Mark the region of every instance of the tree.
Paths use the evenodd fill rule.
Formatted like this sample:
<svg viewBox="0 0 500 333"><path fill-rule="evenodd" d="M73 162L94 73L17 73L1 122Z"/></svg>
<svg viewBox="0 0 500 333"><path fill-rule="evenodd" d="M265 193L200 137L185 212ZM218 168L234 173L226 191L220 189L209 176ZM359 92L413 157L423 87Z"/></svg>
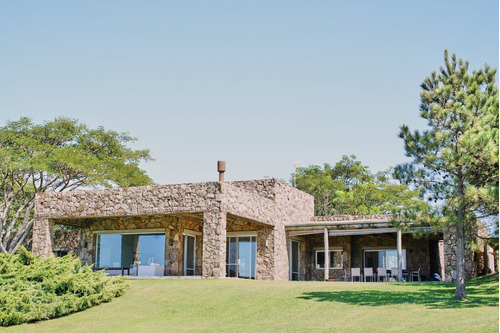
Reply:
<svg viewBox="0 0 500 333"><path fill-rule="evenodd" d="M126 133L120 133L106 130L102 127L91 129L75 120L63 118L58 118L40 125L34 123L28 118L22 118L17 121L7 122L6 126L0 128L0 252L14 253L29 235L33 224L34 199L37 193L51 191L69 191L83 187L102 187L131 186L152 184L152 180L146 175L145 171L139 168L139 163L150 159L149 150L132 150L125 145L136 140Z"/></svg>
<svg viewBox="0 0 500 333"><path fill-rule="evenodd" d="M315 214L321 216L339 214L378 214L396 212L403 207L408 207L421 202L416 191L410 191L408 186L394 182L390 176L390 172L383 172L375 175L371 174L368 167L361 164L354 155L344 157L332 167L330 164L325 163L323 167L315 165L303 168L298 168L292 176L293 182L297 188L314 196L315 204Z"/></svg>
<svg viewBox="0 0 500 333"><path fill-rule="evenodd" d="M424 192L428 200L434 202L433 210L427 215L428 221L456 228L456 299L466 298L465 281L465 250L466 242L471 240L479 218L498 214L498 192L499 144L498 139L499 113L498 90L495 84L495 70L486 65L483 69L475 70L470 74L468 61L458 60L454 54L450 58L447 50L444 57L445 66L440 68L439 73L434 72L422 82L420 116L428 121L428 129L411 133L407 125L401 126L400 137L404 140L406 155L413 158L412 162L398 166L395 171L399 178L414 182L415 186Z"/></svg>

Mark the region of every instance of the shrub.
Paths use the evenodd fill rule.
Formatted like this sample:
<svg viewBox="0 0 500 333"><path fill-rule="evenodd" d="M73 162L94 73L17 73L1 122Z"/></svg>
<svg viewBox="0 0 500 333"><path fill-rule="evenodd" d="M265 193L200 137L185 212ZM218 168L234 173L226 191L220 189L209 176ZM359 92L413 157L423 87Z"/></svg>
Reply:
<svg viewBox="0 0 500 333"><path fill-rule="evenodd" d="M91 266L86 265L82 267L80 259L70 254L61 258L52 257L46 258L35 257L22 246L15 255L0 253L0 326L14 325L32 321L41 320L58 317L108 301L123 294L127 286L126 280L122 277L109 277L103 271L93 272Z"/></svg>

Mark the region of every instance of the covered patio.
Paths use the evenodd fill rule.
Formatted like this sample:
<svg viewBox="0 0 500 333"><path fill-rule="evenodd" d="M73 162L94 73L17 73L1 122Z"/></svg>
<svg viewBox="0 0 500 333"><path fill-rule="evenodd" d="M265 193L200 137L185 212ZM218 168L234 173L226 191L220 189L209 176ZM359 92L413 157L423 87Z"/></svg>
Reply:
<svg viewBox="0 0 500 333"><path fill-rule="evenodd" d="M416 227L405 230L399 230L392 225L390 215L375 215L371 216L333 216L315 217L310 221L285 225L289 239L291 280L330 280L341 281L345 280L400 281L422 278L428 279L431 275L436 272L442 276L444 267L443 263L444 259L442 252L442 235L430 234L432 228ZM425 237L414 238L418 234L427 234ZM382 275L382 268L388 275L384 277L376 275ZM296 273L292 274L295 266ZM356 276L352 276L353 270Z"/></svg>

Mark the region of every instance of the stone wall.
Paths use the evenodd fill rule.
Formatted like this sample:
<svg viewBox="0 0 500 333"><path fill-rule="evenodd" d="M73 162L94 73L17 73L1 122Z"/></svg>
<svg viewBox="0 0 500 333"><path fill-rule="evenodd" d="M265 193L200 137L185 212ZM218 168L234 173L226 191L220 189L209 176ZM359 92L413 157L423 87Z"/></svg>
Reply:
<svg viewBox="0 0 500 333"><path fill-rule="evenodd" d="M402 245L403 249L406 249L406 268L410 270L416 270L421 269L421 275L424 280L429 279L430 275L429 246L428 238L415 238L409 234L403 234L402 239ZM352 252L352 267L363 267L363 250L381 248L389 248L396 249L396 234L389 233L389 234L368 235L356 236L352 236L351 240Z"/></svg>
<svg viewBox="0 0 500 333"><path fill-rule="evenodd" d="M316 269L315 262L316 250L324 249L324 238L323 233L306 237L305 263L306 267L305 272L306 272L305 276L306 280L324 281L324 269ZM343 267L339 269L335 268L330 268L329 273L329 279L334 279L338 281L343 281L344 277L344 269L350 272L351 264L351 245L350 236L337 236L339 237L330 236L328 239L330 248L338 248L343 250Z"/></svg>
<svg viewBox="0 0 500 333"><path fill-rule="evenodd" d="M63 230L59 229L54 232L54 237L53 251L56 252L56 251L69 252L73 253L74 255L78 255L79 251L81 235L81 230Z"/></svg>
<svg viewBox="0 0 500 333"><path fill-rule="evenodd" d="M267 272L260 271L262 275L274 280L289 280L289 266L287 236L285 230L286 223L309 221L314 213L314 202L312 196L274 179L245 182L222 183L221 209L239 216L262 223L272 228L266 233L267 246L259 251L259 256L265 258Z"/></svg>
<svg viewBox="0 0 500 333"><path fill-rule="evenodd" d="M329 247L342 249L343 253L343 269L330 269L329 278L342 281L345 273L344 269L350 272L351 267L363 267L363 251L367 249L386 248L396 248L396 234L374 234L370 235L348 236L329 236ZM421 275L425 278L429 278L429 248L427 239L418 239L414 238L410 235L403 235L403 249L406 249L406 256L407 268L413 270L421 268ZM305 279L321 281L324 279L324 270L315 268L315 250L324 249L324 243L323 234L317 234L304 237L306 246L305 253Z"/></svg>
<svg viewBox="0 0 500 333"><path fill-rule="evenodd" d="M450 282L455 281L456 277L456 253L455 255L456 247L456 226L450 225L444 229L443 234L444 246L445 268L445 281ZM466 279L470 279L478 275L478 271L481 271L484 265L484 261L482 261L482 266L478 268L479 257L482 257L484 253L479 250L475 252L471 249L470 245L466 242L464 255L465 259L465 263ZM480 245L483 245L482 241Z"/></svg>
<svg viewBox="0 0 500 333"><path fill-rule="evenodd" d="M288 223L309 221L314 211L313 197L275 179L224 183L215 182L167 185L56 193L44 193L36 196L36 211L33 238L33 253L45 256L52 254L52 227L54 223L68 224L81 227L83 231L82 244L80 254L85 261L94 262L96 238L93 228L103 228L107 230L120 230L165 227L166 243L166 273L172 275L179 274L182 261L182 227L180 218L198 213L202 219L199 228L203 235L199 256L202 275L208 277L225 277L226 245L226 231L228 214L252 221L257 228L259 243L263 244L259 249L259 277L265 279L288 280L288 268L287 240L284 225Z"/></svg>

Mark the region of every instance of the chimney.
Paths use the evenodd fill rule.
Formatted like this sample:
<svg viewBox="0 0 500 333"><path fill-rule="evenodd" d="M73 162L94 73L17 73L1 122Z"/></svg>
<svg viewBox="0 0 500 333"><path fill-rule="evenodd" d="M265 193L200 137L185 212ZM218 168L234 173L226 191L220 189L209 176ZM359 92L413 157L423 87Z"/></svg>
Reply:
<svg viewBox="0 0 500 333"><path fill-rule="evenodd" d="M217 163L217 167L219 174L219 182L223 182L224 180L224 173L226 170L226 162L224 161L218 161Z"/></svg>

